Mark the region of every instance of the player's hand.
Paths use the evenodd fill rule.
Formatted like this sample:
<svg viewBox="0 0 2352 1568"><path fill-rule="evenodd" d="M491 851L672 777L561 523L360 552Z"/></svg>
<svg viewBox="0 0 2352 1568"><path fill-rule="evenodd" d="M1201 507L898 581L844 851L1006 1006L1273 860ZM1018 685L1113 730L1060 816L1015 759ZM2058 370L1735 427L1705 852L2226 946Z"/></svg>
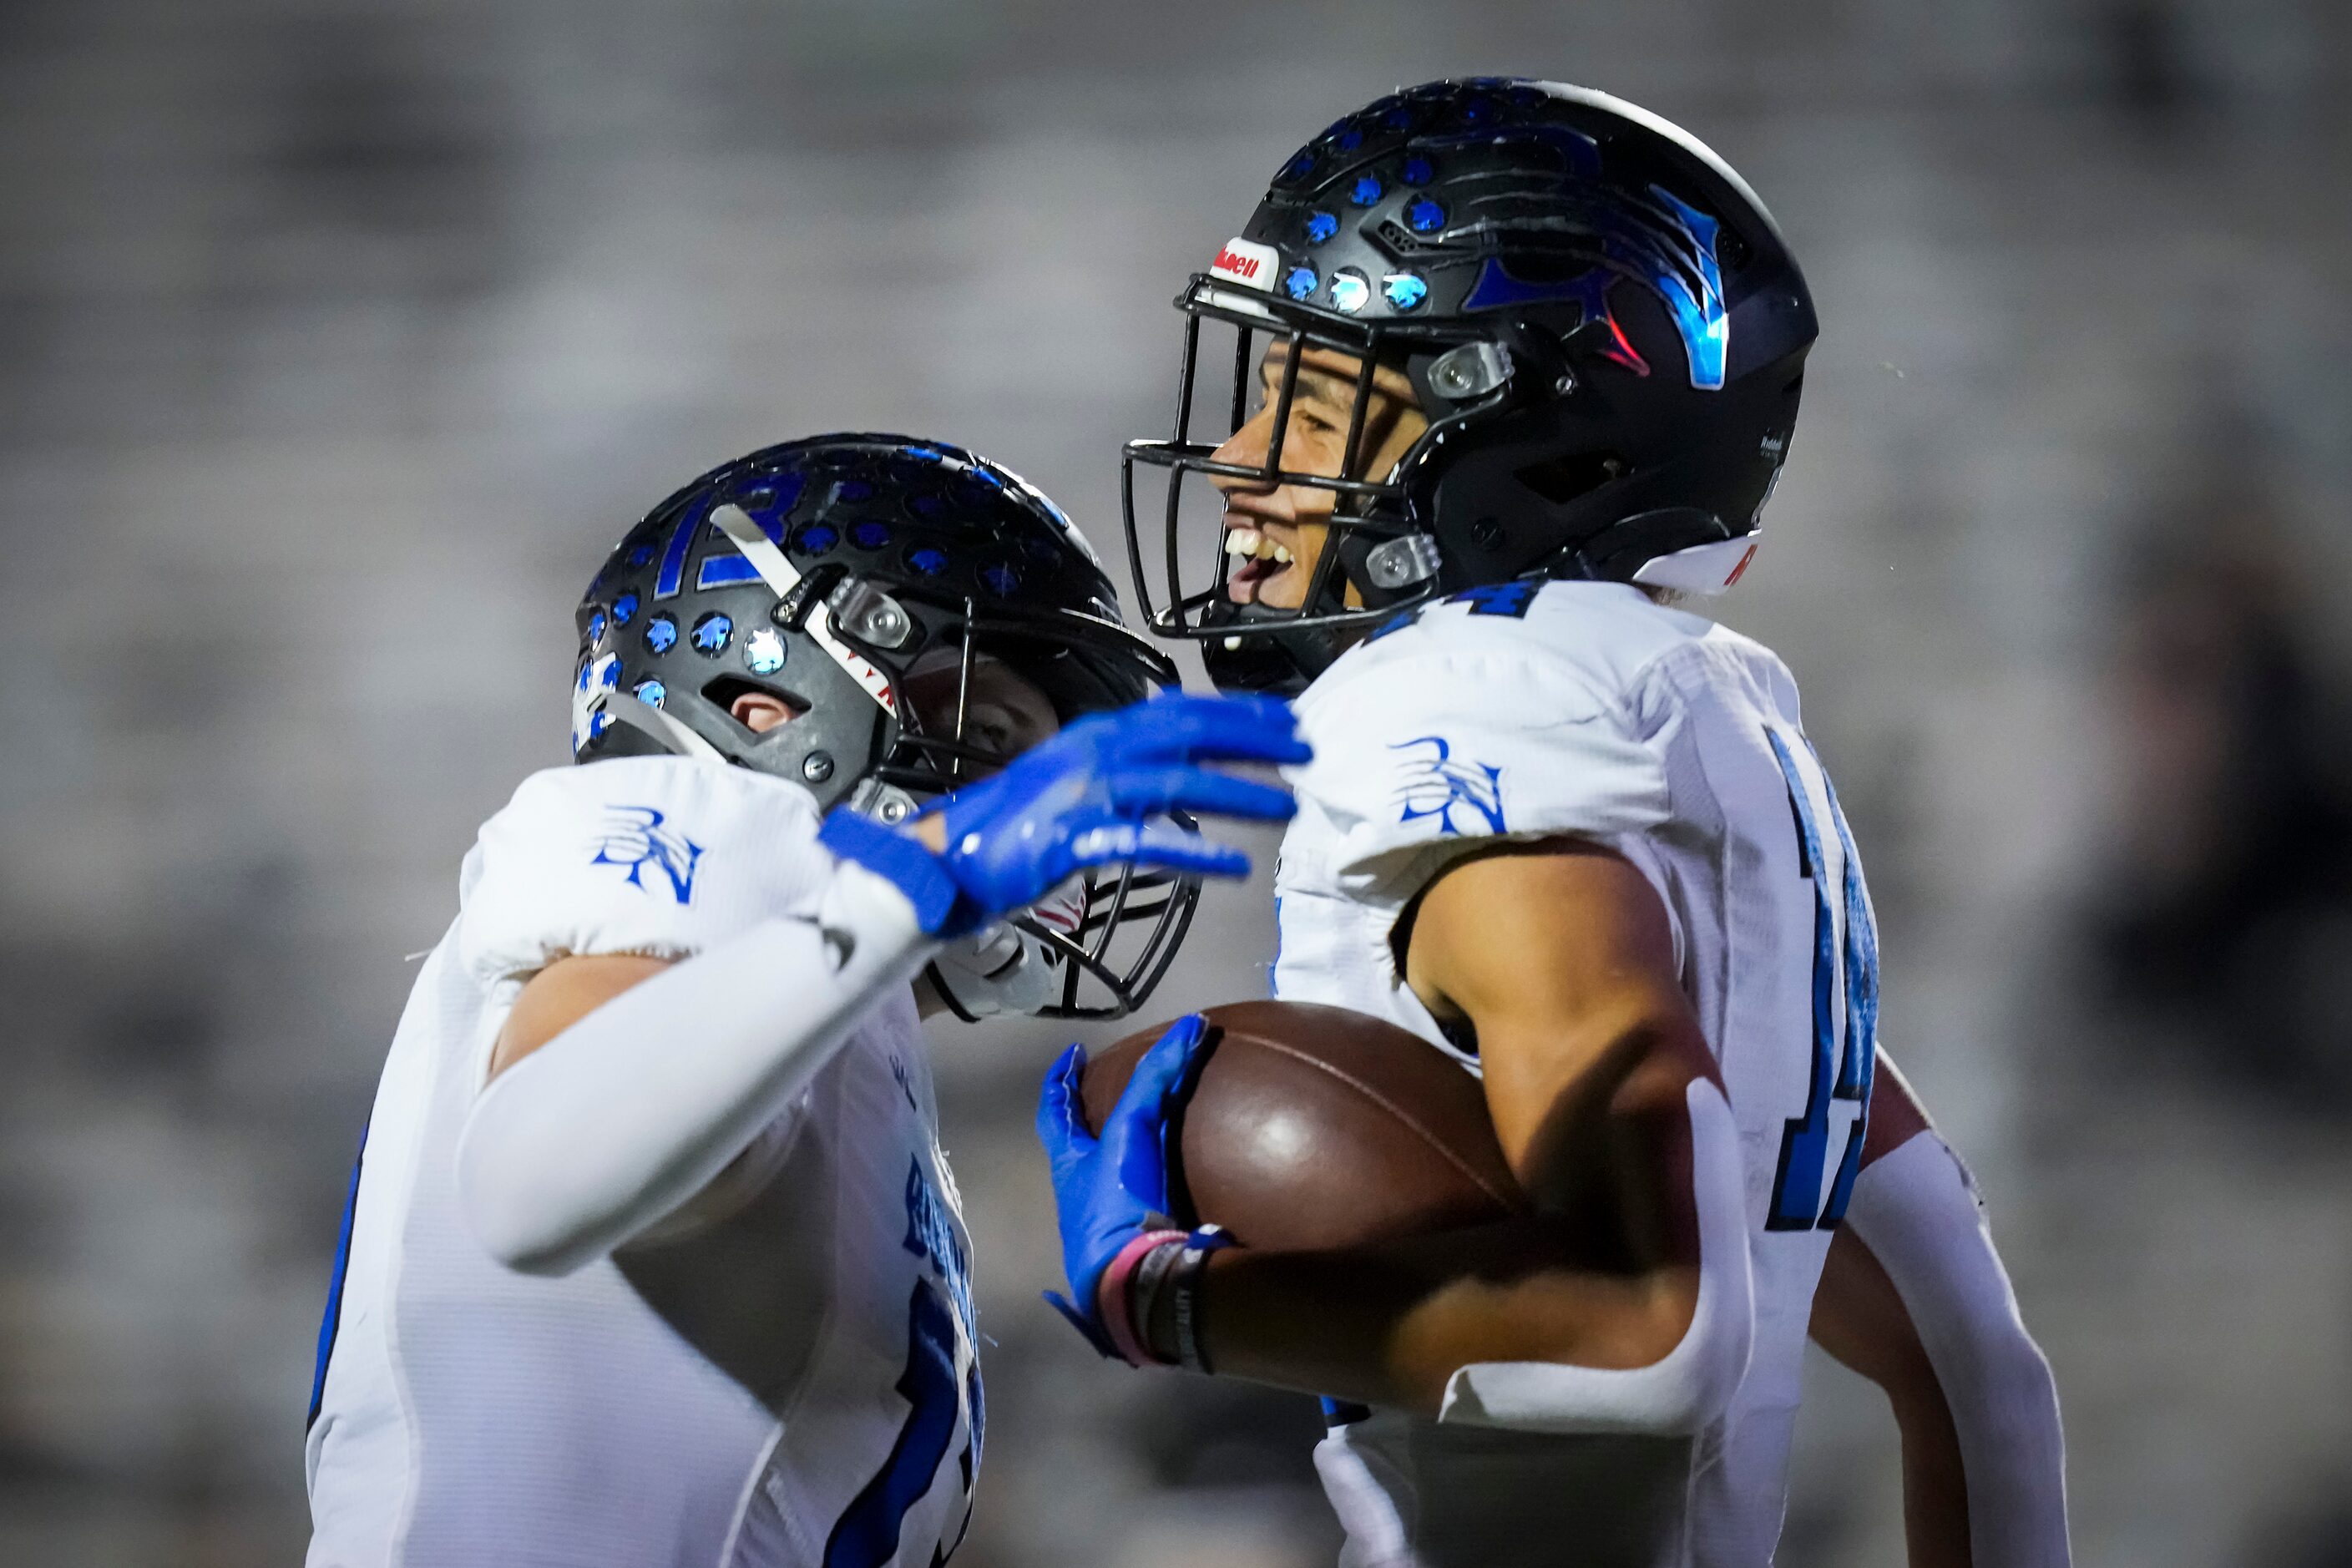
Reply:
<svg viewBox="0 0 2352 1568"><path fill-rule="evenodd" d="M1205 1037L1206 1020L1196 1013L1177 1021L1142 1057L1097 1137L1087 1129L1079 1086L1087 1059L1083 1046L1074 1045L1048 1069L1035 1123L1051 1167L1069 1298L1047 1291L1045 1299L1107 1357L1139 1363L1151 1361L1129 1326L1126 1284L1138 1260L1159 1246L1186 1239L1170 1215L1165 1142L1168 1118L1180 1103Z"/></svg>
<svg viewBox="0 0 2352 1568"><path fill-rule="evenodd" d="M971 901L992 914L1030 903L1077 872L1107 862L1128 861L1181 873L1238 877L1249 872L1247 856L1155 818L1173 810L1270 821L1286 820L1296 810L1288 791L1277 785L1243 779L1202 764L1213 762L1300 763L1311 756L1286 703L1273 699L1208 697L1168 693L1117 711L1088 716L1023 754L1000 773L950 795L923 816L939 815L946 838L941 858Z"/></svg>
<svg viewBox="0 0 2352 1568"><path fill-rule="evenodd" d="M1082 719L1024 753L1002 771L944 797L915 820L938 822L944 846L935 856L913 839L836 809L821 835L830 848L890 879L907 892L926 931L950 937L1030 903L1078 872L1112 862L1189 874L1241 877L1251 868L1246 855L1161 819L1171 810L1266 821L1286 820L1296 809L1287 789L1221 772L1212 763L1303 763L1311 757L1286 704L1276 699L1209 697L1168 693L1127 708Z"/></svg>

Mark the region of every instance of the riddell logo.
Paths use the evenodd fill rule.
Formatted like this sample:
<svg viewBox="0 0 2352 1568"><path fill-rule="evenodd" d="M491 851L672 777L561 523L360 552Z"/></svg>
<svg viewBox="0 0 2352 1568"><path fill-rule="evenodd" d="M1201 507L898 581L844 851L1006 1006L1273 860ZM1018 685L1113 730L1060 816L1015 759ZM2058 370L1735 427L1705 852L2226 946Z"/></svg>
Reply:
<svg viewBox="0 0 2352 1568"><path fill-rule="evenodd" d="M1274 286L1274 275L1279 264L1279 253L1273 247L1236 237L1230 240L1221 248L1209 271L1214 276L1241 283L1254 289L1270 291Z"/></svg>

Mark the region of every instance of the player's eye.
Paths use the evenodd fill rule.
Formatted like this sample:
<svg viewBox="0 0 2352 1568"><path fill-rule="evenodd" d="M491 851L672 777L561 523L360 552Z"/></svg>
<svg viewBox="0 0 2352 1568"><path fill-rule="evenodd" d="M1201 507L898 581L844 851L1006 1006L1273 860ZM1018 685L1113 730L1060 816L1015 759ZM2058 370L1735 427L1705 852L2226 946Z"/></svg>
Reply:
<svg viewBox="0 0 2352 1568"><path fill-rule="evenodd" d="M975 706L966 713L963 732L964 743L1000 757L1007 756L1018 748L1014 729L1009 715L993 707Z"/></svg>

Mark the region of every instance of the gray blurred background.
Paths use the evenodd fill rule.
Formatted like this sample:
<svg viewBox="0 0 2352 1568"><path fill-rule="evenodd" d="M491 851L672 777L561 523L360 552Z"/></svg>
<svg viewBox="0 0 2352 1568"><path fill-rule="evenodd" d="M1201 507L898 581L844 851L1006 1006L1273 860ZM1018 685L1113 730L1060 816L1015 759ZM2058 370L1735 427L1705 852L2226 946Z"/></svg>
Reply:
<svg viewBox="0 0 2352 1568"><path fill-rule="evenodd" d="M2352 194L2345 9L2330 0L1689 0L1125 6L1078 0L873 0L646 6L544 0L14 0L0 11L0 1563L242 1565L299 1560L302 1409L344 1177L411 970L453 913L458 857L523 773L563 760L572 602L606 546L673 485L740 449L829 426L904 427L998 454L1115 544L1117 443L1165 426L1179 335L1169 300L1308 133L1392 85L1468 70L1548 75L1611 89L1691 126L1764 192L1808 268L1825 326L1769 547L1721 614L1789 658L1864 847L1885 931L1887 1040L1976 1171L2065 1403L2079 1561L2135 1565L2352 1563L2352 797L2345 752L2352 573ZM971 1565L1265 1568L1331 1560L1303 1402L1104 1367L1034 1301L1055 1269L1047 1192L1026 1125L1048 1033L940 1034L946 1128L976 1232L993 1421ZM1813 1367L1783 1563L1844 1565L1901 1560L1893 1428L1875 1395L1828 1363ZM1263 884L1219 893L1157 1011L1262 993L1271 926Z"/></svg>

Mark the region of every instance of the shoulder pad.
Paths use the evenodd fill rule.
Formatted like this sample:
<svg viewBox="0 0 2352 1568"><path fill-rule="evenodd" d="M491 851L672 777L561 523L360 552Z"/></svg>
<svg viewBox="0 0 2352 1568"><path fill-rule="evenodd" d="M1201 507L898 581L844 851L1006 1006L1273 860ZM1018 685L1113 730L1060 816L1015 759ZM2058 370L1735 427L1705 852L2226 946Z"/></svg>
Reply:
<svg viewBox="0 0 2352 1568"><path fill-rule="evenodd" d="M469 971L487 980L534 972L561 955L628 952L683 958L766 917L810 913L832 864L815 840L818 816L813 796L790 782L752 771L671 757L644 756L548 770L525 779L508 805L486 823L471 858L459 922L459 956Z"/></svg>

